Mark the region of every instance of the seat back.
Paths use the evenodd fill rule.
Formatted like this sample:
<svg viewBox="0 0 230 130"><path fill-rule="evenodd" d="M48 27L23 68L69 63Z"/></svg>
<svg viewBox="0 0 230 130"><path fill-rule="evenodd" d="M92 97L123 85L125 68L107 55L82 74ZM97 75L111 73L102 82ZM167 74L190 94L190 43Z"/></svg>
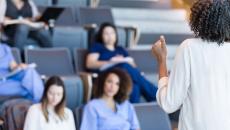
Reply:
<svg viewBox="0 0 230 130"><path fill-rule="evenodd" d="M76 72L86 72L87 68L86 70L86 59L88 51L87 49L79 49L75 48L74 51L74 58L75 68Z"/></svg>
<svg viewBox="0 0 230 130"><path fill-rule="evenodd" d="M54 75L65 76L72 75L76 74L74 72L72 60L70 52L67 48L45 48L41 49L26 49L25 52L25 62L28 63L36 63L37 65L37 69L40 74L49 76Z"/></svg>
<svg viewBox="0 0 230 130"><path fill-rule="evenodd" d="M145 8L154 9L171 9L171 1L169 0L100 0L99 6L106 6L122 8L143 8L147 9Z"/></svg>
<svg viewBox="0 0 230 130"><path fill-rule="evenodd" d="M110 8L96 8L84 7L80 7L77 12L78 12L78 15L77 15L80 25L93 24L95 24L99 26L103 23L106 22L113 23L114 25L114 21L111 10Z"/></svg>
<svg viewBox="0 0 230 130"><path fill-rule="evenodd" d="M51 0L33 0L36 5L39 6L50 6L51 4Z"/></svg>
<svg viewBox="0 0 230 130"><path fill-rule="evenodd" d="M72 110L73 110L77 107L81 106L83 104L84 90L83 83L80 77L78 76L63 76L61 77L65 85L66 91L66 103L67 107L71 109Z"/></svg>
<svg viewBox="0 0 230 130"><path fill-rule="evenodd" d="M134 60L137 65L137 66L140 70L141 71L145 73L157 73L158 69L157 68L157 63L153 56L152 57L151 50L142 50L132 49L128 49L128 52L131 57L135 59Z"/></svg>
<svg viewBox="0 0 230 130"><path fill-rule="evenodd" d="M88 30L89 34L88 40L89 46L87 47L90 47L92 42L96 41L95 40L95 34L99 28L101 24L106 22L111 23L115 25L115 23L114 18L112 13L111 8L104 7L96 8L85 7L81 7L76 10L77 18L77 23L78 21L81 26L89 25L93 25L91 24L97 25L95 26L97 27L92 30ZM121 27L115 26L117 27L118 37L118 44L122 46L126 46L127 38L129 38L130 32L126 30L129 30L124 28L126 27Z"/></svg>
<svg viewBox="0 0 230 130"><path fill-rule="evenodd" d="M29 108L32 104L33 103L29 100L21 98L17 99L15 99L9 100L5 102L1 105L1 116L3 119L4 120L4 124L3 125L5 130L22 130L23 128L26 117L27 112Z"/></svg>
<svg viewBox="0 0 230 130"><path fill-rule="evenodd" d="M84 6L83 7L87 6L87 2L89 1L86 0L57 0L57 5L64 6L72 6L77 7L82 6L80 7Z"/></svg>
<svg viewBox="0 0 230 130"><path fill-rule="evenodd" d="M142 104L135 104L134 107L136 111L137 115L138 118L140 123L141 129L142 130L171 130L171 127L169 118L167 114L159 107L157 103L144 103Z"/></svg>
<svg viewBox="0 0 230 130"><path fill-rule="evenodd" d="M55 22L55 25L58 26L75 26L79 24L76 22L75 8L71 7L65 7L64 11L63 11Z"/></svg>
<svg viewBox="0 0 230 130"><path fill-rule="evenodd" d="M73 27L67 26L69 27L62 26L58 26L54 28L53 37L53 47L66 47L70 49L72 52L73 48L87 48L87 33L83 28L77 27Z"/></svg>

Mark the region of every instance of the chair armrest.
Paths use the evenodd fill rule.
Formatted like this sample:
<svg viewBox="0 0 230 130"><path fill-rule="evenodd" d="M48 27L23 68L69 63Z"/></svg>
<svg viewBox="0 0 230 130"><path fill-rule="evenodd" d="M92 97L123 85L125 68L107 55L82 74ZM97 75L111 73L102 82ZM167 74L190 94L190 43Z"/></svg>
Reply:
<svg viewBox="0 0 230 130"><path fill-rule="evenodd" d="M84 89L84 93L83 102L86 103L90 100L92 93L93 81L93 77L91 73L84 72L80 72L79 75L83 82Z"/></svg>
<svg viewBox="0 0 230 130"><path fill-rule="evenodd" d="M84 29L89 30L94 30L98 27L97 24L84 24L83 27Z"/></svg>
<svg viewBox="0 0 230 130"><path fill-rule="evenodd" d="M137 45L137 43L140 37L140 32L138 28L139 27L127 25L116 25L117 28L120 28L125 30L127 37L128 37L129 30L130 32L131 30L130 41L126 41L129 43L127 43L127 47L131 47Z"/></svg>
<svg viewBox="0 0 230 130"><path fill-rule="evenodd" d="M0 33L2 31L3 27L3 23L0 22Z"/></svg>
<svg viewBox="0 0 230 130"><path fill-rule="evenodd" d="M136 30L137 28L137 27L129 25L116 25L117 28L122 28L128 30Z"/></svg>

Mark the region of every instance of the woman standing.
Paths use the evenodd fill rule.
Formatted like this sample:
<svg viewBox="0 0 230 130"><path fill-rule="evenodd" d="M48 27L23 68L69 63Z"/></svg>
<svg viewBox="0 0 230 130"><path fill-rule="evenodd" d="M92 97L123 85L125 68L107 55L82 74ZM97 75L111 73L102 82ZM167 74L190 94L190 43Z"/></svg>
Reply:
<svg viewBox="0 0 230 130"><path fill-rule="evenodd" d="M159 104L166 112L171 113L181 108L179 122L179 130L230 130L230 101L229 103L230 95L230 32L230 2L227 0L197 0L191 9L190 25L197 38L189 39L185 40L180 46L176 55L174 66L169 77L167 76L166 57L167 53L165 41L163 37L153 45L153 53L156 57L159 64L159 88L157 94L157 100Z"/></svg>

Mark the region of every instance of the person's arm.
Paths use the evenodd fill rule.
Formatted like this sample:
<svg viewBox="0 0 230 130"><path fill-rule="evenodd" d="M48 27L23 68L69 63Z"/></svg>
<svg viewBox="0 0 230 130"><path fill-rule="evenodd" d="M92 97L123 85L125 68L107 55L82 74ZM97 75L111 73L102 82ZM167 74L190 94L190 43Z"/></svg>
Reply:
<svg viewBox="0 0 230 130"><path fill-rule="evenodd" d="M7 50L7 51L9 58L9 69L12 71L20 67L20 68L24 69L29 65L27 64L22 63L18 64L15 60L9 47Z"/></svg>
<svg viewBox="0 0 230 130"><path fill-rule="evenodd" d="M11 19L7 17L5 17L3 23L4 27L5 26L16 24L23 24L33 28L43 28L47 25L43 22L34 22L32 18L25 18L15 19Z"/></svg>
<svg viewBox="0 0 230 130"><path fill-rule="evenodd" d="M12 71L20 67L20 68L24 69L29 65L22 63L18 64L15 60L15 59L10 48L8 46L7 49L7 53L9 54L7 54L9 58L8 57L9 63L9 69Z"/></svg>
<svg viewBox="0 0 230 130"><path fill-rule="evenodd" d="M33 0L30 0L28 1L31 7L32 11L32 13L33 15L31 20L34 21L38 20L41 16L41 15L36 5Z"/></svg>
<svg viewBox="0 0 230 130"><path fill-rule="evenodd" d="M163 36L161 36L160 39L161 40L159 40L154 44L152 48L152 52L156 59L158 63L159 76L159 80L163 77L168 77L167 68L166 57L167 59L167 51L166 44L165 40Z"/></svg>
<svg viewBox="0 0 230 130"><path fill-rule="evenodd" d="M98 69L104 65L108 64L111 62L109 61L100 61L98 60L99 56L99 53L89 53L87 56L86 63L86 67L90 69Z"/></svg>
<svg viewBox="0 0 230 130"><path fill-rule="evenodd" d="M30 27L37 28L39 29L42 28L48 29L49 27L48 28L49 24L48 26L49 23L47 23L44 21L38 21L41 17L42 16L33 0L30 0L28 1L31 7L32 11L32 18L29 19L30 23L29 24Z"/></svg>
<svg viewBox="0 0 230 130"><path fill-rule="evenodd" d="M6 0L0 0L0 10L1 8L0 15L0 23L2 24L4 20L6 9Z"/></svg>
<svg viewBox="0 0 230 130"><path fill-rule="evenodd" d="M12 71L18 68L20 68L24 69L28 67L28 64L23 63L17 64L17 62L13 60L12 62L11 60L10 67L11 72Z"/></svg>
<svg viewBox="0 0 230 130"><path fill-rule="evenodd" d="M16 69L17 69L18 65L16 62L17 61L12 60L14 61L11 61L10 66L10 70L12 71Z"/></svg>
<svg viewBox="0 0 230 130"><path fill-rule="evenodd" d="M98 118L96 114L96 112L92 105L87 104L84 109L82 120L80 130L95 130L99 129L97 127L98 122Z"/></svg>
<svg viewBox="0 0 230 130"><path fill-rule="evenodd" d="M157 99L158 103L166 112L170 113L175 111L180 108L187 95L187 92L190 85L190 56L188 44L187 45L186 41L180 46L175 58L174 65L170 74L170 78L168 78L166 62L167 53L166 44L163 36L161 39L156 42L153 46L152 51L158 63L159 75L159 81L157 95Z"/></svg>
<svg viewBox="0 0 230 130"><path fill-rule="evenodd" d="M12 19L8 17L5 17L4 15L3 24L4 26L16 24L23 24L23 20L21 19Z"/></svg>

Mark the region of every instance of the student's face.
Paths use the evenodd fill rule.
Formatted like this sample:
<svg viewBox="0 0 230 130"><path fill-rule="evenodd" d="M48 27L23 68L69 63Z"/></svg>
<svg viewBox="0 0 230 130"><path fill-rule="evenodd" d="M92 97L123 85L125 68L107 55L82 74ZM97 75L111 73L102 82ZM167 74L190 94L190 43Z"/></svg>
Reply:
<svg viewBox="0 0 230 130"><path fill-rule="evenodd" d="M104 95L108 97L114 97L117 93L119 89L120 82L119 78L116 74L112 73L110 74L109 74L105 81L104 88Z"/></svg>
<svg viewBox="0 0 230 130"><path fill-rule="evenodd" d="M117 37L116 38L116 33L114 29L112 27L108 26L109 27L105 27L103 31L102 36L104 43L107 44L114 45L116 41Z"/></svg>
<svg viewBox="0 0 230 130"><path fill-rule="evenodd" d="M47 94L48 100L49 105L54 107L60 103L63 97L63 90L64 92L63 87L55 85L52 85L49 89Z"/></svg>

